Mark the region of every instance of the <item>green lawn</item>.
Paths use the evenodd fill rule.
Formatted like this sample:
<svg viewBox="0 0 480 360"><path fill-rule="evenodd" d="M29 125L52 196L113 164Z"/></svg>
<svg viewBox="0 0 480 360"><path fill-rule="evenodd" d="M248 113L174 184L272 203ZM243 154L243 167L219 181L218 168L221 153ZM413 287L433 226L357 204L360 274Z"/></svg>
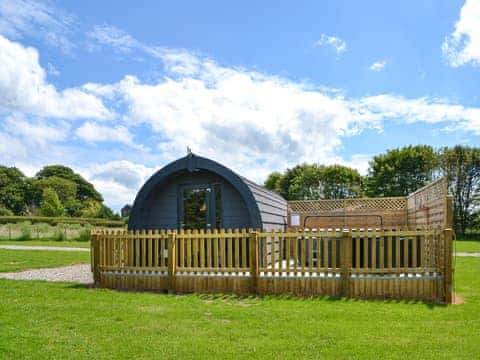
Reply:
<svg viewBox="0 0 480 360"><path fill-rule="evenodd" d="M455 247L455 251L458 252L476 252L480 253L480 240L456 240L454 245Z"/></svg>
<svg viewBox="0 0 480 360"><path fill-rule="evenodd" d="M36 246L47 246L70 247L75 247L90 248L90 241L66 241L44 240L0 240L0 245L13 245Z"/></svg>
<svg viewBox="0 0 480 360"><path fill-rule="evenodd" d="M456 285L458 292L466 300L463 305L443 306L414 302L311 299L267 298L240 299L228 296L176 296L159 294L122 292L87 288L66 283L55 283L0 280L0 358L5 359L128 359L193 359L206 358L229 359L299 359L303 358L366 359L388 358L395 359L461 359L478 358L480 347L480 258L457 258Z"/></svg>
<svg viewBox="0 0 480 360"><path fill-rule="evenodd" d="M62 266L81 263L90 263L90 252L83 252L51 251L29 250L14 250L0 249L0 272L19 271L29 269Z"/></svg>

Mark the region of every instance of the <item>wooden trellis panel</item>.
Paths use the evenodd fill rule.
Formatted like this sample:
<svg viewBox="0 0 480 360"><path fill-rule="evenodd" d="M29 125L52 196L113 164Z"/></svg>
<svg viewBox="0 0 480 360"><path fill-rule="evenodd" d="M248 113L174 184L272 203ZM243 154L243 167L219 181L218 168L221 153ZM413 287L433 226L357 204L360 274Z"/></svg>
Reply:
<svg viewBox="0 0 480 360"><path fill-rule="evenodd" d="M412 227L452 227L451 218L451 213L452 211L450 201L448 197L447 178L443 177L431 183L408 196L408 225Z"/></svg>
<svg viewBox="0 0 480 360"><path fill-rule="evenodd" d="M378 226L402 226L407 224L407 197L388 197L386 198L366 198L335 200L312 200L288 201L289 213L295 213L300 215L300 226L311 228L344 227L347 228L365 226L365 227Z"/></svg>

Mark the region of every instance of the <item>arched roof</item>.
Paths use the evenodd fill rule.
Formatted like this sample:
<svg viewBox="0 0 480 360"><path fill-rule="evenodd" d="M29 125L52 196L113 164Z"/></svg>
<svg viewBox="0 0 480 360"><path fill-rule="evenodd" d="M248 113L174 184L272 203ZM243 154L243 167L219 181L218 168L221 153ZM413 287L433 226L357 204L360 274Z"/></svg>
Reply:
<svg viewBox="0 0 480 360"><path fill-rule="evenodd" d="M184 171L194 172L200 170L206 170L214 173L222 177L227 181L239 192L247 207L249 214L251 223L253 228L262 228L262 220L258 204L249 185L251 182L247 181L228 168L212 160L202 157L190 153L186 156L175 161L167 165L152 175L139 191L135 200L130 214L128 227L131 229L139 229L141 228L144 211L148 205L148 201L156 189L172 177Z"/></svg>

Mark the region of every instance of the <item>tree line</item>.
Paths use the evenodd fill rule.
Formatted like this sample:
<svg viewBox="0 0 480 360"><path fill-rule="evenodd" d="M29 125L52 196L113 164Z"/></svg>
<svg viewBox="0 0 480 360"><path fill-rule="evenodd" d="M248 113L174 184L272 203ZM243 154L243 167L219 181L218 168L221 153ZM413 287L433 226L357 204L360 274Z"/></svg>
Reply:
<svg viewBox="0 0 480 360"><path fill-rule="evenodd" d="M58 216L115 219L119 219L119 216L103 203L104 199L91 183L68 167L59 165L53 165L44 167L32 177L27 177L16 167L0 166L0 216L17 215L60 217Z"/></svg>
<svg viewBox="0 0 480 360"><path fill-rule="evenodd" d="M459 232L464 233L469 229L480 228L480 148L464 146L446 147L436 149L426 145L416 145L389 150L373 157L369 164L368 174L364 177L355 169L340 165L300 164L283 172L274 172L269 175L264 183L265 187L278 193L288 200L319 199L336 199L366 197L406 196L435 179L442 176L447 176L449 191L453 196L454 208L454 221Z"/></svg>

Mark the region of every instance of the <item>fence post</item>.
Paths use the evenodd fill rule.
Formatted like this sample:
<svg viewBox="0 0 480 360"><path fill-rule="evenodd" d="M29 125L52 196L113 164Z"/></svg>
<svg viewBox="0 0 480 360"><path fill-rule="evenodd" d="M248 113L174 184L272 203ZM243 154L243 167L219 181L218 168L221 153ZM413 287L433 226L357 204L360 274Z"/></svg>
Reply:
<svg viewBox="0 0 480 360"><path fill-rule="evenodd" d="M452 249L453 231L450 227L444 230L445 251L444 252L445 259L444 260L444 280L445 298L445 302L449 304L452 303L453 297L453 288L452 284L453 274L454 270L452 266Z"/></svg>
<svg viewBox="0 0 480 360"><path fill-rule="evenodd" d="M452 228L453 230L453 197L452 195L448 195L446 196L445 207L445 212L444 216L445 222L445 228Z"/></svg>
<svg viewBox="0 0 480 360"><path fill-rule="evenodd" d="M172 232L168 234L168 293L175 293L175 283L176 261L176 232Z"/></svg>
<svg viewBox="0 0 480 360"><path fill-rule="evenodd" d="M100 257L99 235L100 234L96 233L91 235L91 249L92 269L94 280L94 284L96 285L100 285L100 272L99 268L100 264L99 265Z"/></svg>
<svg viewBox="0 0 480 360"><path fill-rule="evenodd" d="M347 230L343 230L341 240L341 297L349 297L350 279L350 275L352 264L352 238L350 232Z"/></svg>
<svg viewBox="0 0 480 360"><path fill-rule="evenodd" d="M249 248L250 265L251 283L251 293L255 294L257 293L258 281L258 251L259 243L258 239L259 235L257 231L250 231L249 234L250 241Z"/></svg>

